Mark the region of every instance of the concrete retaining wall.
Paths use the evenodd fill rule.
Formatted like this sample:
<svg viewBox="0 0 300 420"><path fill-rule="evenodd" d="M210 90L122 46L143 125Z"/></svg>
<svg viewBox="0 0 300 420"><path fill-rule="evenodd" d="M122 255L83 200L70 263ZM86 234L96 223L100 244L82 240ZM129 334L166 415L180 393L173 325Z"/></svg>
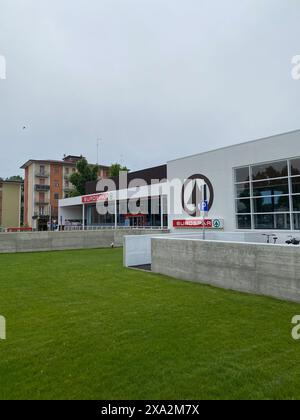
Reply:
<svg viewBox="0 0 300 420"><path fill-rule="evenodd" d="M143 237L134 235L124 236L124 257L123 259L125 267L134 267L134 266L151 264L152 260L151 251L151 238L160 236L156 234L148 235L143 234ZM243 242L266 243L266 238L261 233L235 232L217 232L207 231L205 234L207 240L214 240L229 242ZM177 232L168 235L168 238L190 239L197 240L203 240L203 233L197 232Z"/></svg>
<svg viewBox="0 0 300 420"><path fill-rule="evenodd" d="M152 242L152 271L184 280L193 281L239 291L270 296L286 300L300 302L300 247L281 245L253 244L176 239L154 238Z"/></svg>
<svg viewBox="0 0 300 420"><path fill-rule="evenodd" d="M92 231L50 232L20 233L0 233L0 253L33 252L80 249L105 248L110 247L113 242L117 248L123 246L123 237L126 235L148 234L154 231L148 229L134 230L127 229L118 230L110 229L104 230ZM158 231L158 233L162 233L162 231Z"/></svg>

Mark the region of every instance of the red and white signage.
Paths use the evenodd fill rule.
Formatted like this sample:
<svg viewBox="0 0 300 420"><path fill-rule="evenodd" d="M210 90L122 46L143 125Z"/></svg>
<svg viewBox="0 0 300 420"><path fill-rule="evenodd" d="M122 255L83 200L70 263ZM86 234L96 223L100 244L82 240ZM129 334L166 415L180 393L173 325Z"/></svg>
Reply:
<svg viewBox="0 0 300 420"><path fill-rule="evenodd" d="M203 228L208 229L223 229L224 227L224 221L221 219L212 219L206 218L208 219L191 219L173 220L173 228L180 229L178 228L185 229L199 229Z"/></svg>
<svg viewBox="0 0 300 420"><path fill-rule="evenodd" d="M107 201L109 196L108 197L108 193L100 193L102 194L98 194L83 196L82 199L82 203L85 204L89 204L96 203L100 201Z"/></svg>

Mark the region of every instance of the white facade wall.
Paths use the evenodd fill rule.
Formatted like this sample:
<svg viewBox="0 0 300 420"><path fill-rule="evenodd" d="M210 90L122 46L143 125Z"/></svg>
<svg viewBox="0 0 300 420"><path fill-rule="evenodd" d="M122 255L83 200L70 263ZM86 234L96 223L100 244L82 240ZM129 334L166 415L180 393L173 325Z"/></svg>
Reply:
<svg viewBox="0 0 300 420"><path fill-rule="evenodd" d="M236 231L235 204L234 168L273 161L300 157L300 130L293 132L241 144L168 162L168 181L178 178L183 182L193 174L202 174L209 178L214 188L214 201L213 206L209 214L209 218L219 218L224 219L224 230L230 232ZM190 219L189 215L183 211L181 215L170 214L169 219L169 229L173 230L173 219ZM181 197L176 195L175 200L181 201ZM289 230L284 232L288 234Z"/></svg>
<svg viewBox="0 0 300 420"><path fill-rule="evenodd" d="M63 199L59 200L59 207L58 216L59 224L64 225L65 225L66 220L81 220L83 216L82 205L82 201L81 197L72 197L74 198Z"/></svg>

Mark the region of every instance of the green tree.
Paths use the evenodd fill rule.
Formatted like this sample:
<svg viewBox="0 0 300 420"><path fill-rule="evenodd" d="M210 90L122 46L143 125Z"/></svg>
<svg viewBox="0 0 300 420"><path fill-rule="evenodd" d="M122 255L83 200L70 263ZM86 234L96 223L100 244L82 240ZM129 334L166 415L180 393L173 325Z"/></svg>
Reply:
<svg viewBox="0 0 300 420"><path fill-rule="evenodd" d="M109 173L110 177L118 177L120 172L122 171L127 172L129 172L129 169L127 167L123 166L122 165L118 163L115 163L110 166L110 170Z"/></svg>
<svg viewBox="0 0 300 420"><path fill-rule="evenodd" d="M82 158L79 162L78 160L76 167L77 167L77 172L73 173L69 178L70 182L74 185L75 189L70 195L74 197L76 196L80 196L85 194L85 186L86 182L93 181L97 181L98 177L99 167L96 165L89 165L86 159Z"/></svg>
<svg viewBox="0 0 300 420"><path fill-rule="evenodd" d="M18 181L23 182L23 178L21 176L17 175L16 176L12 176L7 178L6 181Z"/></svg>

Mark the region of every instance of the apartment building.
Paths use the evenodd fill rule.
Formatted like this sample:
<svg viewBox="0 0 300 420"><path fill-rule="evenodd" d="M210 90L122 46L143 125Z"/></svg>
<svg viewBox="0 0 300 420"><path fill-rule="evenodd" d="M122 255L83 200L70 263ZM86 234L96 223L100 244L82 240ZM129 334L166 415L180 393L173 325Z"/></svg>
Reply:
<svg viewBox="0 0 300 420"><path fill-rule="evenodd" d="M25 170L24 193L24 225L39 230L47 230L48 222L53 221L58 222L58 200L69 197L74 189L74 187L69 180L70 176L76 172L76 166L78 161L82 159L82 156L73 156L69 155L64 157L61 161L57 160L28 160L21 168ZM109 173L109 167L100 165L99 176L103 177L107 177Z"/></svg>
<svg viewBox="0 0 300 420"><path fill-rule="evenodd" d="M0 180L0 229L13 228L19 228L21 220L21 202L22 186L22 182L18 181L4 181Z"/></svg>

